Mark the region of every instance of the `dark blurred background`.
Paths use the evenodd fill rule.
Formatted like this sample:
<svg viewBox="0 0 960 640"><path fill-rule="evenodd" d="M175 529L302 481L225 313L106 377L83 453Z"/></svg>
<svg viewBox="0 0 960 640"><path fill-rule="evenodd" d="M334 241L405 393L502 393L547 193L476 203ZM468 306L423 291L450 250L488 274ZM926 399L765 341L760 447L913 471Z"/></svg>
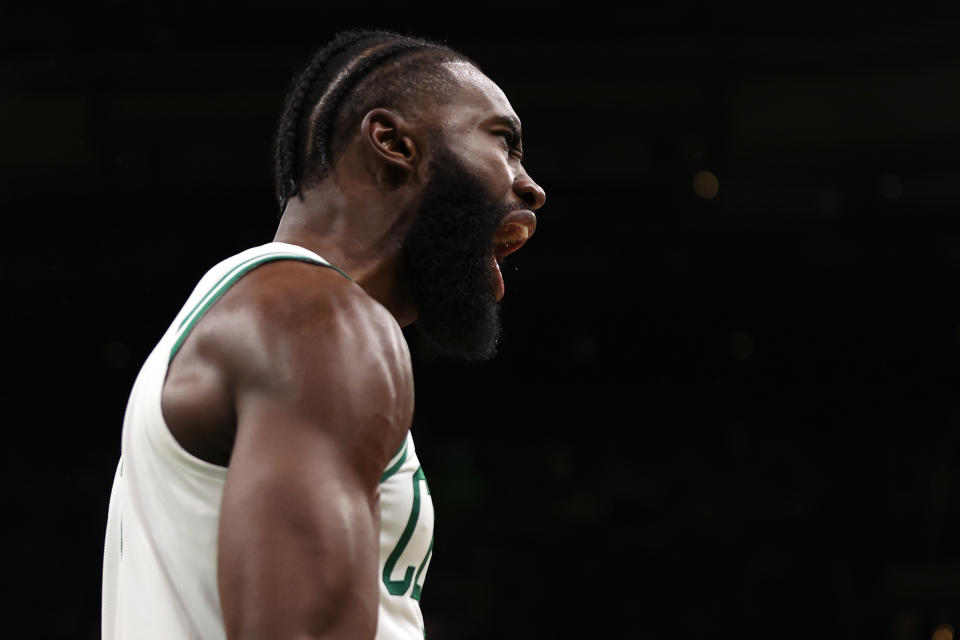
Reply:
<svg viewBox="0 0 960 640"><path fill-rule="evenodd" d="M430 11L399 5L344 7L244 3L172 4L132 10L124 3L0 10L0 203L5 229L0 269L4 298L4 576L9 588L0 610L5 637L98 638L102 536L126 397L139 366L205 269L226 256L273 238L271 138L287 80L313 49L344 26L380 26L440 39L470 55L504 88L524 123L527 168L549 194L535 238L508 262L504 344L496 361L465 365L436 358L409 329L417 379L415 437L438 512L435 551L422 601L430 640L496 638L930 638L939 624L960 625L960 404L955 383L960 351L960 20L950 16L870 9L821 12L583 7L438 6Z"/></svg>

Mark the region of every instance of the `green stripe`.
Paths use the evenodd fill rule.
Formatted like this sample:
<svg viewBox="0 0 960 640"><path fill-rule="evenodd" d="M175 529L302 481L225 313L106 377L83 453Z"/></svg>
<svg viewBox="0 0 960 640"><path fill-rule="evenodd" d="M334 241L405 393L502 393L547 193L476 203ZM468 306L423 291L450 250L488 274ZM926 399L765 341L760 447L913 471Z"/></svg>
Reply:
<svg viewBox="0 0 960 640"><path fill-rule="evenodd" d="M266 261L270 260L285 259L294 259L313 263L332 268L351 281L351 277L335 266L325 261L319 261L313 258L296 254L278 252L276 253L266 254L252 257L234 267L230 270L215 283L201 301L185 317L178 328L178 330L182 329L191 317L204 302L206 298L216 292L219 286L239 270L252 263L261 264ZM249 270L247 268L244 273Z"/></svg>
<svg viewBox="0 0 960 640"><path fill-rule="evenodd" d="M406 439L402 447L402 452L400 458L392 466L387 469L381 477L380 483L383 483L398 471L406 460L407 452L407 445Z"/></svg>
<svg viewBox="0 0 960 640"><path fill-rule="evenodd" d="M184 327L184 326L204 303L208 297L216 293L221 284L244 266L262 259L266 256L254 256L239 264L227 271L208 291L187 315L178 327L178 331Z"/></svg>
<svg viewBox="0 0 960 640"><path fill-rule="evenodd" d="M324 261L319 261L314 258L297 254L284 253L258 256L242 263L223 276L184 319L178 328L181 333L172 347L168 362L172 360L195 325L216 301L226 293L233 284L251 270L268 262L280 260L295 260L332 268L349 279L348 275L336 267Z"/></svg>

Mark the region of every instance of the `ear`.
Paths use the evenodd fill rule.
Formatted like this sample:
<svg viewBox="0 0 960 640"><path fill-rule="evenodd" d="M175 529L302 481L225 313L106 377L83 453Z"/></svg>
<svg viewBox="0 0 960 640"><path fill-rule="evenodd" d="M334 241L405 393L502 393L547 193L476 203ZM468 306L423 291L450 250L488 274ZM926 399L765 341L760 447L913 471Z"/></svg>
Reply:
<svg viewBox="0 0 960 640"><path fill-rule="evenodd" d="M404 117L397 112L384 108L375 108L366 114L361 124L361 137L374 157L391 168L407 173L411 172L421 160L420 150L411 127Z"/></svg>

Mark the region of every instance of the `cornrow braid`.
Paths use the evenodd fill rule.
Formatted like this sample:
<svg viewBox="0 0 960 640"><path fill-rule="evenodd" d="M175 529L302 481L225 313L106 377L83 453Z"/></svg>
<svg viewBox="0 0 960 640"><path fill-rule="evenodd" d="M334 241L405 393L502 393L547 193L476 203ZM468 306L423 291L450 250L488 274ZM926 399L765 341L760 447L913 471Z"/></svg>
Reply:
<svg viewBox="0 0 960 640"><path fill-rule="evenodd" d="M461 60L475 64L467 57L440 44L387 31L362 30L342 32L314 54L290 84L275 139L275 188L281 214L291 197L322 179L345 145L353 121L375 106L390 106L410 103L425 91L439 93L451 82L438 63L451 60Z"/></svg>
<svg viewBox="0 0 960 640"><path fill-rule="evenodd" d="M310 133L306 142L307 162L315 158L319 161L318 169L325 170L328 165L328 145L333 126L333 116L344 97L372 68L392 57L417 48L417 44L404 42L378 46L365 56L352 60L324 94L318 103L312 118L313 129Z"/></svg>
<svg viewBox="0 0 960 640"><path fill-rule="evenodd" d="M303 69L295 75L288 89L282 114L276 136L274 149L275 163L275 184L277 197L282 211L288 199L297 192L297 179L301 172L297 141L303 113L307 98L320 74L333 58L355 44L365 34L351 31L339 34L311 57Z"/></svg>

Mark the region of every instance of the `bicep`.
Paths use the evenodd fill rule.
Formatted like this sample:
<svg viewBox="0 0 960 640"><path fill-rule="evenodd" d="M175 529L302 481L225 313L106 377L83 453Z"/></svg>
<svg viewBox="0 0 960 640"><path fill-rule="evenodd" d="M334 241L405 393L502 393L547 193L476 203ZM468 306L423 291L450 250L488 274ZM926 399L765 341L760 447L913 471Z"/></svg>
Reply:
<svg viewBox="0 0 960 640"><path fill-rule="evenodd" d="M252 401L238 417L237 438L229 467L221 510L218 573L224 617L230 638L261 637L282 638L289 634L311 633L321 637L372 637L376 625L378 529L375 494L333 436L284 406Z"/></svg>
<svg viewBox="0 0 960 640"><path fill-rule="evenodd" d="M322 296L315 306L277 305L278 312L243 341L247 348L229 365L237 425L222 503L218 554L221 603L229 637L300 637L373 638L378 602L377 564L379 551L378 490L385 465L407 433L412 415L412 380L402 335L386 312L371 308L365 295L349 291L338 297Z"/></svg>

